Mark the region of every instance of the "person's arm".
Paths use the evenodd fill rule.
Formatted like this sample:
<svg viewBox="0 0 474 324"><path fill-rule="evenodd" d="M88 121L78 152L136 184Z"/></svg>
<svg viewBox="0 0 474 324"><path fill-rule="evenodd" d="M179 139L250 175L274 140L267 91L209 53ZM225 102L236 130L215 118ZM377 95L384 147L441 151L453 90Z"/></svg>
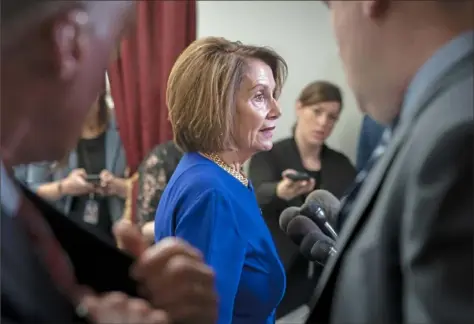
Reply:
<svg viewBox="0 0 474 324"><path fill-rule="evenodd" d="M164 190L168 181L165 159L160 152L153 152L143 161L139 169L138 188L138 197L136 207L136 213L140 224L142 224L142 233L148 242L154 242L154 223L155 213Z"/></svg>
<svg viewBox="0 0 474 324"><path fill-rule="evenodd" d="M239 234L237 224L236 216L227 199L214 190L209 189L196 198L191 206L177 218L176 236L183 238L203 253L206 263L212 267L216 275L216 286L219 298L219 317L218 324L228 324L232 322L234 302L240 280L245 258L247 243Z"/></svg>
<svg viewBox="0 0 474 324"><path fill-rule="evenodd" d="M63 194L62 181L53 181L51 166L49 163L36 163L28 165L27 176L27 185L31 190L35 191L38 195L44 199L51 201L56 201L62 198Z"/></svg>
<svg viewBox="0 0 474 324"><path fill-rule="evenodd" d="M423 150L410 154L413 158L407 168L406 202L404 208L400 241L403 278L403 323L469 323L474 317L474 285L473 280L474 266L473 185L473 165L472 145L474 138L471 124L456 126L455 130L446 133L442 139L438 138L435 142L428 137L422 139Z"/></svg>

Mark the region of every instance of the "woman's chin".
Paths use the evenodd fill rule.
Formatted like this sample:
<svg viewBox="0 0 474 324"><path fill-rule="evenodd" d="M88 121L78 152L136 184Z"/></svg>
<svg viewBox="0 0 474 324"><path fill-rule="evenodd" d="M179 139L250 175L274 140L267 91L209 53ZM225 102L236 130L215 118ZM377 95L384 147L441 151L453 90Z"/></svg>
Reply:
<svg viewBox="0 0 474 324"><path fill-rule="evenodd" d="M260 143L257 149L257 151L267 151L271 150L273 146L273 142L271 140L269 141L265 141Z"/></svg>

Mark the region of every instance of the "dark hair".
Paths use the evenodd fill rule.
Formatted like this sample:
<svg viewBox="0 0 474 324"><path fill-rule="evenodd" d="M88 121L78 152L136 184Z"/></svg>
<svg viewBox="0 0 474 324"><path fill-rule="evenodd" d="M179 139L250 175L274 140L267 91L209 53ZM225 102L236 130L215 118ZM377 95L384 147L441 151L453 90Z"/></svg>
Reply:
<svg viewBox="0 0 474 324"><path fill-rule="evenodd" d="M339 87L327 81L315 81L305 86L298 97L298 101L304 106L312 106L322 102L339 102L342 110L343 100L341 92Z"/></svg>
<svg viewBox="0 0 474 324"><path fill-rule="evenodd" d="M215 37L207 37L195 41L182 52L175 63L169 75L166 95L170 121L172 126L175 142L180 149L186 152L198 152L210 153L233 149L235 145L234 140L234 120L236 105L236 94L248 66L248 60L255 59L263 61L271 68L276 84L274 98L278 98L287 75L287 65L283 58L270 48L247 45L237 42L231 42L223 38Z"/></svg>
<svg viewBox="0 0 474 324"><path fill-rule="evenodd" d="M98 98L97 103L99 106L98 113L98 117L99 125L103 126L107 124L108 124L110 115L109 108L107 102L107 96L106 92L104 92L100 94Z"/></svg>

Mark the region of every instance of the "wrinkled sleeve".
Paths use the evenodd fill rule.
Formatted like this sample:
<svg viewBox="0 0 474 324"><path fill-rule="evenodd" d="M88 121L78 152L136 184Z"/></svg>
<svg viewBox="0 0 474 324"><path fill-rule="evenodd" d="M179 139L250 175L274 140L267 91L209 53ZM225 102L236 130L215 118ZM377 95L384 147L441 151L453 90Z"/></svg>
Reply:
<svg viewBox="0 0 474 324"><path fill-rule="evenodd" d="M157 208L163 192L169 179L167 177L165 158L162 154L152 153L143 161L139 172L137 206L137 215L140 225L154 220L155 214Z"/></svg>

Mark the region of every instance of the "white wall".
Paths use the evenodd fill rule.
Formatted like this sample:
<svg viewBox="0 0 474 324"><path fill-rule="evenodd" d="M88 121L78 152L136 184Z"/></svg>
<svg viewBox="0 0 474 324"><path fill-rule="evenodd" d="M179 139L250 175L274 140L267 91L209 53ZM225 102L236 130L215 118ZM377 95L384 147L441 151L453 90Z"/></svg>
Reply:
<svg viewBox="0 0 474 324"><path fill-rule="evenodd" d="M283 111L283 115L279 122L276 134L277 139L288 136L295 121L294 103L300 91L307 83L319 79L329 80L339 85L343 91L345 102L344 112L328 143L332 147L342 151L354 161L361 119L361 115L356 106L354 98L347 85L330 28L329 13L326 7L318 1L198 1L197 33L198 37L209 36L221 36L233 41L241 41L249 44L270 46L286 59L289 67L289 76L281 97L280 102Z"/></svg>

